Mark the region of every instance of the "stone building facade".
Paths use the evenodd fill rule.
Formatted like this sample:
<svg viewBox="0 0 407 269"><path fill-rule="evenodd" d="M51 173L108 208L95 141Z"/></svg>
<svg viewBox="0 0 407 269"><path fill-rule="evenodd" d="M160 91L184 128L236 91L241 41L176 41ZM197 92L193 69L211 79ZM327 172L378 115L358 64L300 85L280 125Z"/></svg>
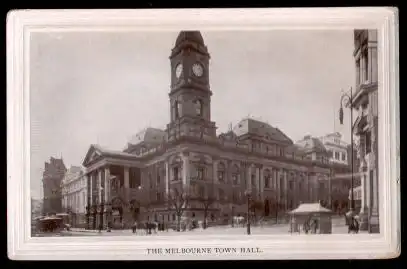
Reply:
<svg viewBox="0 0 407 269"><path fill-rule="evenodd" d="M86 227L86 217L85 219L87 200L86 195L86 177L84 177L84 172L82 168L78 166L71 166L66 172L63 180L61 185L62 191L62 203L63 211L69 214L70 220L70 224L74 227Z"/></svg>
<svg viewBox="0 0 407 269"><path fill-rule="evenodd" d="M42 181L43 189L43 214L45 215L53 213L62 213L62 202L61 183L63 178L66 171L66 168L62 159L51 157L49 162L45 162L44 170L43 175Z"/></svg>
<svg viewBox="0 0 407 269"><path fill-rule="evenodd" d="M361 181L361 208L360 212L361 226L361 230L367 230L372 233L379 233L379 211L378 206L379 202L378 159L378 148L377 144L378 128L378 71L377 48L378 35L377 30L354 30L354 40L355 48L354 55L356 66L356 89L353 98L352 108L357 111L357 117L354 124L354 131L358 141L358 158L360 162L359 171L363 175Z"/></svg>
<svg viewBox="0 0 407 269"><path fill-rule="evenodd" d="M105 149L97 145L91 145L82 164L86 167L87 187L87 219L89 228L104 227L108 221L114 227L126 227L136 220L155 220L168 223L175 222L180 217L190 217L212 221L228 222L232 216L246 214L248 199L255 216L265 216L282 214L304 202L316 202L325 197L329 189L330 166L326 150L320 150L319 144L314 141L296 144L280 130L264 122L249 118L243 119L232 128L225 132L217 135L216 126L211 117L211 102L212 94L209 77L209 65L210 55L200 32L184 31L179 33L170 56L171 87L169 95L170 108L170 120L165 130L148 128L133 137L124 151L114 151Z"/></svg>

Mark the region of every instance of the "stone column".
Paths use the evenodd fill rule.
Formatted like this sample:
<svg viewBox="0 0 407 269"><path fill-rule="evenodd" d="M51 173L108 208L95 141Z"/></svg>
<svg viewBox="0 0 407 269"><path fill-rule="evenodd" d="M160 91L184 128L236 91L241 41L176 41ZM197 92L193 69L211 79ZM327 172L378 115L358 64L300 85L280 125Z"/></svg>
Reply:
<svg viewBox="0 0 407 269"><path fill-rule="evenodd" d="M247 167L247 183L246 181L247 186L246 186L248 191L251 191L252 187L251 181L252 169L251 171L252 167L252 166L250 163Z"/></svg>
<svg viewBox="0 0 407 269"><path fill-rule="evenodd" d="M360 222L360 230L367 230L368 228L368 194L367 196L368 187L367 168L365 163L362 159L361 164L359 171L361 175L361 206L359 214Z"/></svg>
<svg viewBox="0 0 407 269"><path fill-rule="evenodd" d="M332 171L330 170L328 177L328 208L332 209Z"/></svg>
<svg viewBox="0 0 407 269"><path fill-rule="evenodd" d="M105 167L105 171L104 175L105 175L104 181L105 197L105 201L108 203L112 202L111 201L110 192L111 194L110 173L110 169L107 165L107 167Z"/></svg>
<svg viewBox="0 0 407 269"><path fill-rule="evenodd" d="M170 185L170 169L169 162L167 159L165 162L165 189L166 197L170 196L169 195Z"/></svg>
<svg viewBox="0 0 407 269"><path fill-rule="evenodd" d="M129 167L124 167L124 180L123 185L124 183L124 189L126 202L129 202L130 195L129 194L130 189L129 182Z"/></svg>
<svg viewBox="0 0 407 269"><path fill-rule="evenodd" d="M213 182L217 182L217 183L219 182L217 174L218 161L213 159Z"/></svg>
<svg viewBox="0 0 407 269"><path fill-rule="evenodd" d="M378 200L379 199L378 194L378 181L377 168L373 168L373 176L372 180L373 186L372 202L373 202L371 211L371 215L369 221L369 233L380 233L379 217Z"/></svg>
<svg viewBox="0 0 407 269"><path fill-rule="evenodd" d="M288 211L288 185L287 170L283 169L284 177L284 197L285 211Z"/></svg>
<svg viewBox="0 0 407 269"><path fill-rule="evenodd" d="M92 172L88 174L89 189L89 193L88 193L90 201L89 199L89 206L93 205L93 181L92 183L93 179L93 172Z"/></svg>
<svg viewBox="0 0 407 269"><path fill-rule="evenodd" d="M183 188L184 188L188 189L190 181L189 174L190 174L189 159L189 154L184 152L183 154L182 152L182 161L183 165L182 170L183 174L182 175L182 180Z"/></svg>
<svg viewBox="0 0 407 269"><path fill-rule="evenodd" d="M293 198L293 202L292 207L295 208L296 208L298 200L298 175L300 175L296 172L294 172L293 175L293 194L294 192Z"/></svg>
<svg viewBox="0 0 407 269"><path fill-rule="evenodd" d="M85 175L86 179L86 201L87 205L90 205L91 201L91 184L90 175L88 174Z"/></svg>
<svg viewBox="0 0 407 269"><path fill-rule="evenodd" d="M255 169L256 176L255 174L256 191L256 195L255 200L258 200L260 197L260 167L261 166L257 165L255 167L256 171Z"/></svg>
<svg viewBox="0 0 407 269"><path fill-rule="evenodd" d="M281 192L280 179L280 173L277 168L273 168L273 176L275 180L275 189L274 189L277 195L277 199L276 200L278 204L280 201Z"/></svg>
<svg viewBox="0 0 407 269"><path fill-rule="evenodd" d="M98 177L97 184L97 188L99 203L103 202L102 201L102 176L101 171L99 168L97 171L97 179Z"/></svg>
<svg viewBox="0 0 407 269"><path fill-rule="evenodd" d="M259 168L259 186L258 190L259 188L260 197L261 201L264 201L264 170L262 166L260 167ZM271 182L268 183L271 184Z"/></svg>

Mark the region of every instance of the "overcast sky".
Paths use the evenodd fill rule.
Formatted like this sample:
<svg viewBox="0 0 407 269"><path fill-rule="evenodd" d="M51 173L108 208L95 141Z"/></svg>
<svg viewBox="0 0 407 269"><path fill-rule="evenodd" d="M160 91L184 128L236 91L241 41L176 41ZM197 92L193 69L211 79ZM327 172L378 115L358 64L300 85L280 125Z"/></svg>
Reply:
<svg viewBox="0 0 407 269"><path fill-rule="evenodd" d="M149 32L113 33L89 32L85 33L36 33L31 36L30 64L31 118L31 181L32 195L39 198L41 194L41 178L45 162L52 156L63 157L66 166L81 164L91 143L97 143L108 148L122 150L130 136L149 126L163 128L169 119L170 52L178 32ZM212 92L212 120L217 123L218 131L226 131L230 122L234 125L249 114L279 128L295 141L308 134L319 136L335 131L342 132L345 141L349 141L349 127L345 113L345 127L340 126L337 119L341 90L354 86L355 76L353 56L353 30L305 31L283 31L218 32L201 32L211 55L210 70L210 82Z"/></svg>

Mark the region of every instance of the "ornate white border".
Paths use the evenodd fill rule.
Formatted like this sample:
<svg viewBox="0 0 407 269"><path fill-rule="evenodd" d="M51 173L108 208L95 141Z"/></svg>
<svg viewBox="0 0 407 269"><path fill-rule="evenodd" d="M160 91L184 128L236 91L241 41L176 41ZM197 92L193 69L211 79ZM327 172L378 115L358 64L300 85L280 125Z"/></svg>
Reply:
<svg viewBox="0 0 407 269"><path fill-rule="evenodd" d="M398 256L400 252L400 201L399 178L399 146L398 47L398 25L397 8L319 8L317 9L194 9L172 10L21 10L9 12L7 18L7 146L8 176L7 180L8 202L8 257L17 260L60 260L65 259L88 260L134 260L181 259L185 260L208 259L349 259L390 258ZM379 130L380 198L381 202L380 215L381 235L342 235L298 236L282 235L258 236L254 235L237 237L222 235L199 237L145 237L141 238L127 237L75 237L29 238L30 224L30 146L29 79L28 64L30 33L34 31L132 31L145 30L154 31L190 29L209 30L232 30L253 29L257 30L276 29L340 29L379 29L379 109L380 113ZM264 253L243 255L173 255L169 256L146 255L146 248L157 247L261 247Z"/></svg>

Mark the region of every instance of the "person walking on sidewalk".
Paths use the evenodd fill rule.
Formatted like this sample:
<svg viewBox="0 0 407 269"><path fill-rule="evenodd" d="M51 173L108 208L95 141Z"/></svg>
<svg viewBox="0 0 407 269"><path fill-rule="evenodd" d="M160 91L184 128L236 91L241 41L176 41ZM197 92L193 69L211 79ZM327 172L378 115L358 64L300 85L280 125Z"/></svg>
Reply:
<svg viewBox="0 0 407 269"><path fill-rule="evenodd" d="M137 222L135 221L132 226L132 232L135 233L137 232Z"/></svg>

